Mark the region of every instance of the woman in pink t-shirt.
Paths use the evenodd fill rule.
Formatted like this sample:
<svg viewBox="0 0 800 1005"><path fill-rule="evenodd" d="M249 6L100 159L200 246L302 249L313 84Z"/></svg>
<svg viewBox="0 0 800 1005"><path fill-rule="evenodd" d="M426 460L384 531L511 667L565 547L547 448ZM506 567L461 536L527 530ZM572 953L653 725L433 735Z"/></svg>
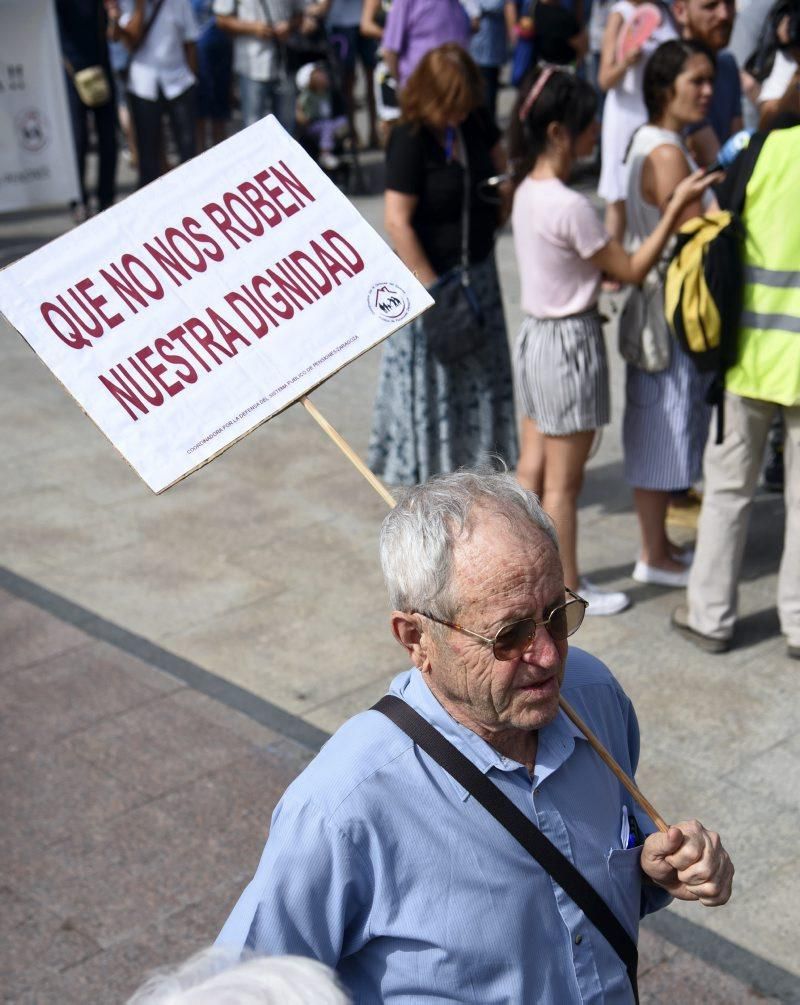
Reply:
<svg viewBox="0 0 800 1005"><path fill-rule="evenodd" d="M679 184L657 228L632 255L606 232L588 198L566 187L575 158L589 155L597 141L596 98L592 87L561 68L546 66L534 69L523 84L512 118L510 145L517 172L512 218L521 285L521 301L526 314L515 347L516 392L523 411L521 453L517 473L520 483L540 496L558 531L566 587L579 591L590 604L589 614L615 614L629 606L627 594L603 592L579 576L576 553L577 498L582 484L584 467L597 429L609 421L609 381L605 346L597 300L603 272L624 283L639 284L656 262L682 210L718 177L695 172Z"/></svg>

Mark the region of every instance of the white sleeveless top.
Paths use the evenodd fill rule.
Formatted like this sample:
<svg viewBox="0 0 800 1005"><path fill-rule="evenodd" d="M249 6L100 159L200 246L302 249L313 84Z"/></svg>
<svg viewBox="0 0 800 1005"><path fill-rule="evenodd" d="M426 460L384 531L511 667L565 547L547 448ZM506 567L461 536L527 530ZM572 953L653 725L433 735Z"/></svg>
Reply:
<svg viewBox="0 0 800 1005"><path fill-rule="evenodd" d="M646 237L654 231L662 215L659 207L646 202L642 194L641 181L644 162L651 152L661 145L675 145L682 151L692 172L697 171L697 165L690 155L679 134L660 127L648 124L640 128L634 136L626 162L628 174L626 204L626 243L633 248L638 247ZM708 190L703 197L704 209L713 197Z"/></svg>

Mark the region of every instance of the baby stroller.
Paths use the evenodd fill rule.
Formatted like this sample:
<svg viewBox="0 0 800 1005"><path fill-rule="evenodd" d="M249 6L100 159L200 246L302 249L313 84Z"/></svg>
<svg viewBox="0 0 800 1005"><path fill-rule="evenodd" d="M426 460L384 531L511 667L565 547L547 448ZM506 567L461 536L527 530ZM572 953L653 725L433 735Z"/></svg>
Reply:
<svg viewBox="0 0 800 1005"><path fill-rule="evenodd" d="M321 69L329 80L329 105L326 109L328 118L342 121L345 125L336 132L335 145L326 151L321 150L319 131L311 127L310 123L297 122L296 138L303 147L320 165L339 187L351 194L361 193L364 189L364 181L358 154L358 146L347 122L345 105L342 90L342 75L340 54L336 42L326 39L319 46L316 57L302 64L295 73L296 86L301 95L308 88L314 69Z"/></svg>

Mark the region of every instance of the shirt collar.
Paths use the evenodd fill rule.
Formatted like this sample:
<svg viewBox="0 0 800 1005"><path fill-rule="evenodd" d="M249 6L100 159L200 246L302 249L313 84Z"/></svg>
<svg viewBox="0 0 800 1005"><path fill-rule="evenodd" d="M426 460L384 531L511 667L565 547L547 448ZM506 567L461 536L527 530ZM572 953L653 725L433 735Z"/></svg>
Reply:
<svg viewBox="0 0 800 1005"><path fill-rule="evenodd" d="M456 721L439 702L425 682L419 669L413 668L395 678L389 691L403 698L486 775L493 769L504 772L527 770L518 762L504 756L470 729ZM574 749L576 738L586 739L580 731L560 708L553 722L539 730L535 772L536 784L540 783L566 761ZM470 794L458 783L451 779L464 799Z"/></svg>

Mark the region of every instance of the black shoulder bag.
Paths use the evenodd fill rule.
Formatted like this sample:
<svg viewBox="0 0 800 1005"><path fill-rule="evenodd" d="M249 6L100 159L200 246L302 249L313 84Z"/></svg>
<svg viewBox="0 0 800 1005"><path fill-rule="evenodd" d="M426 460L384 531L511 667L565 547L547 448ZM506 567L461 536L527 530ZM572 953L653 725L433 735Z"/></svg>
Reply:
<svg viewBox="0 0 800 1005"><path fill-rule="evenodd" d="M466 757L433 726L402 699L393 695L385 695L371 708L385 715L401 729L423 750L463 786L525 849L551 876L611 945L625 966L637 1005L639 1001L637 979L638 951L634 941L599 894L572 864L512 802Z"/></svg>
<svg viewBox="0 0 800 1005"><path fill-rule="evenodd" d="M443 365L448 365L481 349L486 344L486 331L484 315L476 293L472 287L469 271L469 222L470 216L471 182L466 145L462 132L458 129L457 134L463 158L463 193L461 217L461 263L440 277L429 290L436 303L423 316L423 326L427 342L436 360Z"/></svg>

